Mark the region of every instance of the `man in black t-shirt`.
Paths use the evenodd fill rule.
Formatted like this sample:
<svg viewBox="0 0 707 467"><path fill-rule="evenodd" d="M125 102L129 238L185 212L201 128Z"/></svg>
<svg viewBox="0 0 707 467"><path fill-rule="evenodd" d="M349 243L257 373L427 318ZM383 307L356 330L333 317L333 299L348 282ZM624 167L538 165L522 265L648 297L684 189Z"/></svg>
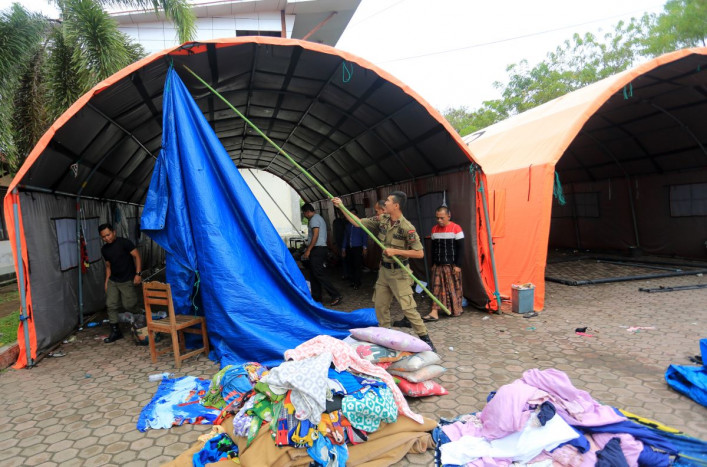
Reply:
<svg viewBox="0 0 707 467"><path fill-rule="evenodd" d="M98 228L100 236L105 244L101 251L105 261L106 271L105 278L106 306L111 327L111 333L103 342L110 343L123 338L118 323L118 315L121 305L127 312L137 313L138 297L136 288L141 282L141 260L138 250L130 240L122 237L117 237L111 224L101 224Z"/></svg>

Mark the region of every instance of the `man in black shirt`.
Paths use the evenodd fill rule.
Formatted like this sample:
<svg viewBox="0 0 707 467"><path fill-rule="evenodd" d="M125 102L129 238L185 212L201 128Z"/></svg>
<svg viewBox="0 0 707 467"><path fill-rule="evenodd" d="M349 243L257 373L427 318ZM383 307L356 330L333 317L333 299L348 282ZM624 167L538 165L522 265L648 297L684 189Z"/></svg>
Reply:
<svg viewBox="0 0 707 467"><path fill-rule="evenodd" d="M111 224L101 224L98 228L100 236L105 244L101 251L105 261L106 271L105 278L106 306L111 327L111 333L103 342L110 343L123 338L118 323L118 313L122 305L125 310L132 313L137 313L138 297L136 288L141 282L141 260L138 250L130 240L122 237L117 237Z"/></svg>

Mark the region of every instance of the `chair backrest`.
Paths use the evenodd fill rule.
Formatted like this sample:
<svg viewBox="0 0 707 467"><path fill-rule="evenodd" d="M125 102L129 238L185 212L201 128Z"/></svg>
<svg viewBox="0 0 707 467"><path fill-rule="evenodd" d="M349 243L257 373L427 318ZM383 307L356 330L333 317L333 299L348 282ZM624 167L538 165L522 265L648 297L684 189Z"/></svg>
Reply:
<svg viewBox="0 0 707 467"><path fill-rule="evenodd" d="M175 326L176 324L175 314L173 306L170 284L155 281L151 282L143 282L143 295L146 314L146 318L148 326L152 323L152 305L162 305L167 307L170 325Z"/></svg>

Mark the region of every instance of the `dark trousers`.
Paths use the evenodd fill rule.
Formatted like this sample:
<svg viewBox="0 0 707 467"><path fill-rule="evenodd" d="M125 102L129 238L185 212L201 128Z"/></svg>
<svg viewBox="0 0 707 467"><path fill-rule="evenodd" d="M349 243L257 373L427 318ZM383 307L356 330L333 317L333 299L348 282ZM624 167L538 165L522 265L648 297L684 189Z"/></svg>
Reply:
<svg viewBox="0 0 707 467"><path fill-rule="evenodd" d="M334 287L329 280L326 274L326 270L324 266L327 258L327 247L323 246L318 247L314 247L310 253L309 262L311 291L313 299L317 301L322 301L322 287L332 298L336 298L340 296L340 294Z"/></svg>
<svg viewBox="0 0 707 467"><path fill-rule="evenodd" d="M361 285L362 270L363 258L363 247L352 247L346 249L346 259L349 266L349 274L353 285L357 286Z"/></svg>

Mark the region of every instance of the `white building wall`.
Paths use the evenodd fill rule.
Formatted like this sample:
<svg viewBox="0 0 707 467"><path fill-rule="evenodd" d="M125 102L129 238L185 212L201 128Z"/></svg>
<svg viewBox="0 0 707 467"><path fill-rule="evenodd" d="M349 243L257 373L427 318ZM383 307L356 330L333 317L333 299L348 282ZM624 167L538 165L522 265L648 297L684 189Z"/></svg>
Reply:
<svg viewBox="0 0 707 467"><path fill-rule="evenodd" d="M215 39L237 37L237 31L281 31L281 14L278 10L270 12L258 12L242 13L213 17L205 17L197 18L196 23L197 30L196 41L202 41ZM177 35L176 30L170 22L156 21L124 24L119 27L120 30L141 44L148 53L158 52L180 44ZM291 37L295 19L294 14L285 16L287 38ZM125 18L120 18L121 23L125 23Z"/></svg>
<svg viewBox="0 0 707 467"><path fill-rule="evenodd" d="M0 241L0 276L8 274L11 274L15 272L13 256L10 241Z"/></svg>
<svg viewBox="0 0 707 467"><path fill-rule="evenodd" d="M300 207L300 198L296 191L281 179L269 173L263 171L246 169L239 171L282 238L287 242L292 237L299 237L303 229Z"/></svg>

